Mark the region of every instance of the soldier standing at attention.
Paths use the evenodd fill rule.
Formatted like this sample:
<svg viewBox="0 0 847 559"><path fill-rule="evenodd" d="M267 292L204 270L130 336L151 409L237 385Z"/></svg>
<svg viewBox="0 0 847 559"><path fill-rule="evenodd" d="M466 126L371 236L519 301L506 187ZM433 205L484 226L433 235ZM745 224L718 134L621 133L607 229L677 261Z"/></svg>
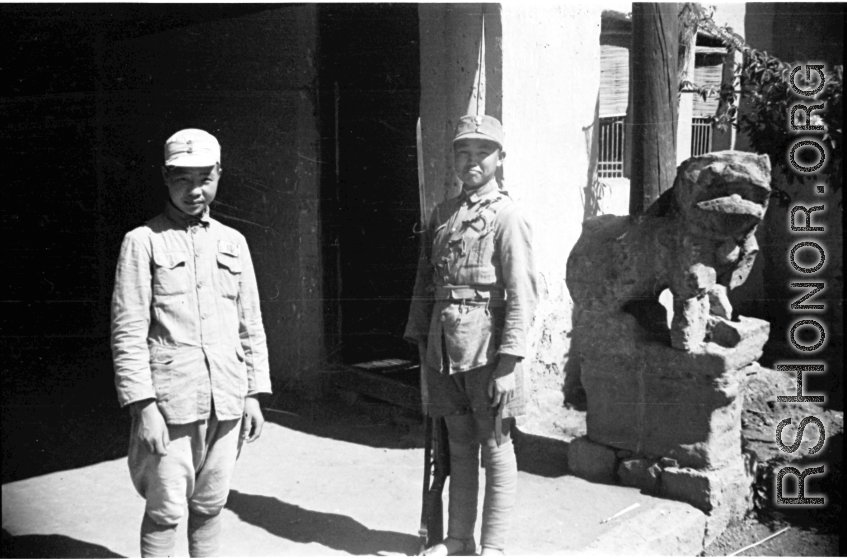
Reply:
<svg viewBox="0 0 847 559"><path fill-rule="evenodd" d="M424 409L430 416L446 418L450 453L448 537L425 551L424 555L450 555L475 552L474 530L477 516L480 446L486 471L481 538L482 555L504 554L507 532L516 495L517 465L510 434L516 416L523 415L525 407L521 363L526 353L526 339L537 299L531 228L518 207L498 185L494 176L505 156L502 124L491 116L471 115L460 118L453 138L454 170L463 184L462 193L436 207L427 229L404 339L418 344L425 383L422 387Z"/></svg>
<svg viewBox="0 0 847 559"><path fill-rule="evenodd" d="M125 235L118 262L112 304L112 347L119 403L131 409L132 425L128 457L131 480L146 504L141 530L141 556L174 556L176 528L188 507L189 552L193 558L219 554L220 514L228 497L231 475L243 442L258 439L264 422L256 395L271 392L266 342L255 275L248 247L242 234L209 217L209 205L215 197L221 172L219 141L203 130L187 129L176 133L165 143L165 164L161 171L170 196L163 213Z"/></svg>

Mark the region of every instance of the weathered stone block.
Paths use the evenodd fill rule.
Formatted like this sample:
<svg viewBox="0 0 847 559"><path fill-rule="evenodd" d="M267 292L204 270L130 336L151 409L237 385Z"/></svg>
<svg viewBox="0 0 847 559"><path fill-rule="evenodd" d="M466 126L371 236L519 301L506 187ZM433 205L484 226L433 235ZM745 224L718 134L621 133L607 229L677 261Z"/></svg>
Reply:
<svg viewBox="0 0 847 559"><path fill-rule="evenodd" d="M717 474L720 484L720 489L717 506L712 510L707 519L705 538L706 545L711 544L726 528L733 519L743 518L753 508L752 489L755 478L755 472L746 470L744 461L741 457L732 467L724 469Z"/></svg>
<svg viewBox="0 0 847 559"><path fill-rule="evenodd" d="M763 340L763 345L766 341L769 334L769 324L762 320L741 316L737 322L715 317L711 325L710 341L725 348L736 348L744 339L755 340Z"/></svg>
<svg viewBox="0 0 847 559"><path fill-rule="evenodd" d="M732 307L728 298L726 286L717 284L708 292L710 311L712 315L731 321L732 313ZM724 255L718 254L719 261L724 262ZM740 252L736 244L736 252Z"/></svg>
<svg viewBox="0 0 847 559"><path fill-rule="evenodd" d="M586 437L579 437L570 442L568 449L568 465L571 472L576 475L590 481L610 483L615 482L615 467L617 459L613 448L591 441Z"/></svg>
<svg viewBox="0 0 847 559"><path fill-rule="evenodd" d="M706 545L710 544L728 525L735 518L742 518L752 507L752 485L754 481L753 473L746 470L743 459L739 458L730 466L717 470L706 471L687 468L665 468L661 475L660 494L665 497L686 502L708 513L706 525Z"/></svg>
<svg viewBox="0 0 847 559"><path fill-rule="evenodd" d="M643 459L626 459L621 462L618 468L618 477L623 485L639 488L649 494L656 494L659 490L660 477L662 472L661 467L654 461Z"/></svg>
<svg viewBox="0 0 847 559"><path fill-rule="evenodd" d="M657 343L637 344L635 336L629 336L625 327L608 325L622 345L633 349L619 353L608 338L604 354L588 347L588 356L583 364L583 385L588 396L586 421L588 432L593 440L641 455L663 456L676 459L681 466L718 468L727 464L741 450L740 423L741 403L738 397L747 376L746 369L726 369L721 347L710 343L706 350L696 353L685 353Z"/></svg>
<svg viewBox="0 0 847 559"><path fill-rule="evenodd" d="M662 457L659 462L660 466L664 469L664 468L675 467L679 467L678 461L671 458Z"/></svg>
<svg viewBox="0 0 847 559"><path fill-rule="evenodd" d="M689 468L665 468L662 473L661 494L666 497L686 502L705 512L709 512L718 504L720 485L716 472L706 472Z"/></svg>

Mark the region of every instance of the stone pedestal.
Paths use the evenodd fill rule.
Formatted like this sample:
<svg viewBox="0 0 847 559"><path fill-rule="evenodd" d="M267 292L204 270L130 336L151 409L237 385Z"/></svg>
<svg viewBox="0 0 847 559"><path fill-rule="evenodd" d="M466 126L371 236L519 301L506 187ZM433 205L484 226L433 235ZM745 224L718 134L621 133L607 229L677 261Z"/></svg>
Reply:
<svg viewBox="0 0 847 559"><path fill-rule="evenodd" d="M726 348L710 342L705 344L696 352L684 352L658 342L647 341L634 317L623 313L610 321L594 321L589 327L585 342L580 345L582 360L582 383L587 395L587 429L592 440L617 448L633 451L634 455L673 458L683 467L702 468L718 468L726 466L741 452L740 423L743 389L749 367L757 360L768 337L768 324L760 320L742 317L739 327L746 331L746 337L733 348Z"/></svg>
<svg viewBox="0 0 847 559"><path fill-rule="evenodd" d="M587 417L588 438L573 440L568 464L573 472L589 480L637 487L647 493L684 501L708 513L706 538L707 544L721 533L733 518L743 517L752 507L751 487L756 477L742 452L741 417L747 378L759 368L756 362L768 337L768 325L762 321L742 317L736 327L746 333L735 348L726 348L711 342L704 344L700 352L684 352L656 342L644 341L645 334L633 316L620 316L615 323L595 323L589 334L590 342L582 345L582 383L587 395L588 410Z"/></svg>
<svg viewBox="0 0 847 559"><path fill-rule="evenodd" d="M751 487L755 477L751 461L742 451L741 420L747 378L758 370L757 361L770 334L767 321L734 316L726 292L745 281L756 256L755 228L764 215L770 190L768 158L737 152L722 152L688 160L680 166L675 184L645 214L636 218L603 216L585 222L582 236L569 257L567 282L574 301L574 346L578 352L580 381L587 400L587 438L572 442L568 465L575 474L598 481L615 481L688 503L707 513L706 545L715 539L733 518L742 517L752 506Z"/></svg>

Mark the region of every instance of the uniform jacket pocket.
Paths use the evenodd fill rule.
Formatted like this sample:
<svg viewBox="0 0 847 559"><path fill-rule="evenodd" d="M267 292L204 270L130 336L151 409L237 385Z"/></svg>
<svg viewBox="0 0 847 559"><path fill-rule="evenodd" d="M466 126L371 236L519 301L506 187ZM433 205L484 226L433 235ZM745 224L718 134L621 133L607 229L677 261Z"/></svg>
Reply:
<svg viewBox="0 0 847 559"><path fill-rule="evenodd" d="M472 285L484 285L496 283L496 268L493 261L495 249L495 238L493 226L481 232L481 233L475 241L468 256L467 265L468 283Z"/></svg>
<svg viewBox="0 0 847 559"><path fill-rule="evenodd" d="M242 272L242 263L239 257L225 252L218 252L217 256L218 270L218 286L222 296L233 299L237 297L240 283L240 276Z"/></svg>
<svg viewBox="0 0 847 559"><path fill-rule="evenodd" d="M487 309L485 304L460 305L454 304L447 307L443 312L443 331L445 342L445 347L451 362L451 368L456 372L468 370L485 365L494 358L498 343L496 316Z"/></svg>
<svg viewBox="0 0 847 559"><path fill-rule="evenodd" d="M158 401L163 402L168 400L172 382L174 359L174 354L172 349L160 346L155 346L150 349L150 365L153 387Z"/></svg>
<svg viewBox="0 0 847 559"><path fill-rule="evenodd" d="M166 252L155 252L153 256L154 265L153 274L153 290L156 295L172 295L185 293L189 291L190 280L187 262L187 256L185 252L181 251L170 251Z"/></svg>

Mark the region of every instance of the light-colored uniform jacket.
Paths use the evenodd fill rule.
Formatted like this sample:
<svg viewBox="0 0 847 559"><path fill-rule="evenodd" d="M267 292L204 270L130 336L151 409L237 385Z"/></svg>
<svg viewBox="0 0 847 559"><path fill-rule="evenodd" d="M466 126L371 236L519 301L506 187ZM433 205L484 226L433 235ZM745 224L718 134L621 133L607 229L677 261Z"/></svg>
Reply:
<svg viewBox="0 0 847 559"><path fill-rule="evenodd" d="M533 257L531 228L518 207L493 181L469 194L465 192L439 205L434 211L423 241L424 250L421 258L404 338L415 343L426 340L427 346L426 365L439 371L443 370L443 351L447 352L451 374L487 365L500 353L523 357L526 353L526 339L537 301L535 267ZM462 304L466 299L476 301L474 305Z"/></svg>
<svg viewBox="0 0 847 559"><path fill-rule="evenodd" d="M208 216L208 209L199 219L186 215L169 202L164 212L125 236L118 261L111 313L111 340L118 397L121 406L153 397L168 424L183 424L209 418L213 402L216 416L221 420L236 419L243 414L245 396L271 392L267 349L254 270L246 241L241 234Z"/></svg>

